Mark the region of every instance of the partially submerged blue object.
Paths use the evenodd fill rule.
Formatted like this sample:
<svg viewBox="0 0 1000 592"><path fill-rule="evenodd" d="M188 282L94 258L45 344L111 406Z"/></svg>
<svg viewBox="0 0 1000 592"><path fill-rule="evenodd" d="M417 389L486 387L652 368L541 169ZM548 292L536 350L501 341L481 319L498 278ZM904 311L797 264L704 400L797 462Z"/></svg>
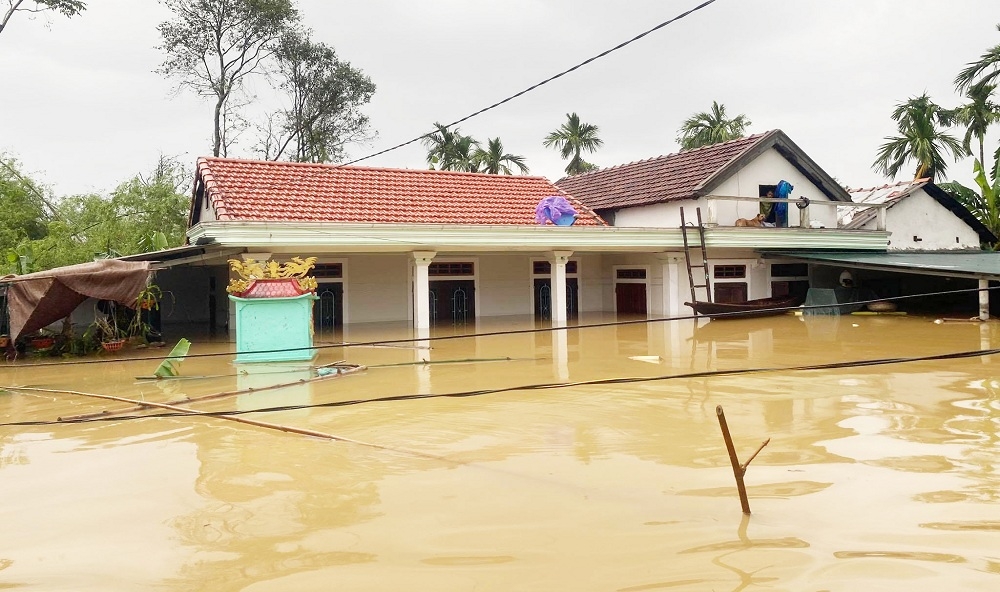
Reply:
<svg viewBox="0 0 1000 592"><path fill-rule="evenodd" d="M547 196L541 200L536 208L536 222L541 225L551 222L553 224L559 226L569 226L575 223L578 213L564 196L559 195Z"/></svg>

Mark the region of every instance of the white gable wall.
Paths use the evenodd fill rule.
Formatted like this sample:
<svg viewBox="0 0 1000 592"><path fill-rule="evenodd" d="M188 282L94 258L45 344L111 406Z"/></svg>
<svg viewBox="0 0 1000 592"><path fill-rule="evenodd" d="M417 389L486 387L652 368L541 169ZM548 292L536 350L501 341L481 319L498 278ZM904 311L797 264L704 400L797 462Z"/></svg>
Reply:
<svg viewBox="0 0 1000 592"><path fill-rule="evenodd" d="M888 250L933 250L978 249L980 245L979 236L968 224L934 199L922 189L918 189L886 210L886 229L891 233ZM877 222L873 219L864 225L864 230L874 230Z"/></svg>
<svg viewBox="0 0 1000 592"><path fill-rule="evenodd" d="M687 222L696 221L695 207L701 207L703 222L710 222L710 208L714 208L714 220L721 226L733 226L737 218L751 218L759 212L758 203L701 199L687 200L621 209L615 213L615 226L630 227L666 227L675 228L680 226L680 208L684 207ZM775 185L781 180L786 180L794 186L791 197L796 198L804 196L813 201L829 201L826 195L780 154L772 148L755 159L727 179L711 193L718 195L758 198L760 185ZM820 221L826 228L836 228L836 208L823 206L810 207L810 221ZM789 226L799 226L799 210L795 205L789 204Z"/></svg>

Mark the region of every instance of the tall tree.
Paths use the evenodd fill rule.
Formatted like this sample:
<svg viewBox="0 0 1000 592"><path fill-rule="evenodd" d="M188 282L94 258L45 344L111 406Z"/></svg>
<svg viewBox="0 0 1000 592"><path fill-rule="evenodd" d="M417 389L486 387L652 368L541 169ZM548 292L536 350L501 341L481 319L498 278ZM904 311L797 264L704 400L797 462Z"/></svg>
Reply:
<svg viewBox="0 0 1000 592"><path fill-rule="evenodd" d="M677 140L683 150L687 150L724 142L744 137L746 130L752 123L743 113L733 118L729 118L726 113L726 107L713 101L710 111L695 113L682 123Z"/></svg>
<svg viewBox="0 0 1000 592"><path fill-rule="evenodd" d="M473 160L478 171L483 173L512 175L514 170L510 167L515 167L523 174L527 174L529 169L523 156L505 153L501 140L497 137L488 140L486 148L478 147L473 155Z"/></svg>
<svg viewBox="0 0 1000 592"><path fill-rule="evenodd" d="M957 89L963 93L973 86L992 84L1000 78L1000 44L997 44L983 53L979 60L969 63L956 77L954 82ZM1000 31L999 23L996 30Z"/></svg>
<svg viewBox="0 0 1000 592"><path fill-rule="evenodd" d="M1000 107L990 100L996 88L994 84L977 84L967 89L966 96L970 102L960 106L952 111L951 115L955 122L966 127L966 131L963 141L963 146L968 153L972 153L971 141L974 137L978 142L979 163L985 163L985 151L984 146L986 133L989 127L1000 120Z"/></svg>
<svg viewBox="0 0 1000 592"><path fill-rule="evenodd" d="M958 140L938 127L950 125L951 114L936 104L925 93L898 105L892 114L892 119L897 122L898 136L886 137L887 142L880 146L873 168L878 172L894 178L906 162L912 161L916 162L915 178L928 177L932 179L939 176L943 178L948 166L945 157L945 152L951 152L956 161L966 155L966 151Z"/></svg>
<svg viewBox="0 0 1000 592"><path fill-rule="evenodd" d="M425 136L422 141L428 149L427 161L431 169L471 172L478 172L478 166L474 159L479 143L472 137L461 134L457 127L453 130L436 121L434 125L437 131Z"/></svg>
<svg viewBox="0 0 1000 592"><path fill-rule="evenodd" d="M246 77L261 72L264 62L276 52L281 38L297 26L299 15L290 0L160 0L174 13L174 18L157 26L163 41L160 47L168 55L157 71L179 80L180 87L190 89L198 95L214 99L213 136L213 156L223 155L225 131L223 118L234 116L227 109L232 98L242 92Z"/></svg>
<svg viewBox="0 0 1000 592"><path fill-rule="evenodd" d="M278 114L277 121L273 121L263 151L268 160L286 159L301 162L329 162L342 160L346 144L369 139L369 118L359 110L370 101L375 91L375 86L364 73L338 58L334 49L323 44L312 42L306 33L294 32L283 37L276 54L278 74L281 78L280 87L287 94L289 106Z"/></svg>
<svg viewBox="0 0 1000 592"><path fill-rule="evenodd" d="M0 33L2 33L15 13L20 12L32 14L51 12L58 12L68 17L76 16L86 9L86 3L78 0L6 0L8 7L0 21Z"/></svg>
<svg viewBox="0 0 1000 592"><path fill-rule="evenodd" d="M600 139L598 126L592 124L582 123L576 112L567 115L567 122L546 136L543 142L545 147L553 147L559 151L563 159L570 159L565 171L569 175L574 175L592 170L597 167L583 159L582 152L594 152L603 145L603 140Z"/></svg>

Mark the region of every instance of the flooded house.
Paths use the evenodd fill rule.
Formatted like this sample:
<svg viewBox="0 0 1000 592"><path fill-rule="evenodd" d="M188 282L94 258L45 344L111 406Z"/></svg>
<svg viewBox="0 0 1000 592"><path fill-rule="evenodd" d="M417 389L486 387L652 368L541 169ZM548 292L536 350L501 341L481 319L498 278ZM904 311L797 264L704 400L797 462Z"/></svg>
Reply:
<svg viewBox="0 0 1000 592"><path fill-rule="evenodd" d="M736 302L824 290L832 292L847 286L845 298L887 297L954 288L954 281L972 289L1000 276L1000 266L993 254L980 251L980 243L995 243L997 238L957 201L925 179L879 191L848 191L830 176L779 129L745 138L560 179L556 184L585 203L615 227L658 227L682 235L681 249L665 249L663 253L619 256L618 262L648 266L656 284L662 285L663 305L657 312L672 315L689 313L680 305L685 299ZM657 265L664 257L674 263L674 268ZM921 273L918 281L900 280Z"/></svg>
<svg viewBox="0 0 1000 592"><path fill-rule="evenodd" d="M155 260L159 283L174 293L185 292L184 320L225 328L232 315L223 287L228 279L227 259L236 256L261 260L299 255L317 256L316 278L320 283L316 320L318 330L374 321L403 321L419 329L443 323L473 326L479 318L525 315L546 322L597 315L652 317L691 314L683 304L694 296L688 260L696 245L707 266L713 299L737 301L808 289L808 267L792 261L765 259L765 252L792 250L886 251L889 234L883 229L849 229L837 227L837 206L851 203L849 194L779 130L728 143L563 179L555 184L537 177L208 158L198 160L188 236L190 245L174 251L173 260ZM548 196L564 196L580 213L570 227L535 223L535 207ZM738 218L754 218L764 208L775 212L773 227L736 227ZM772 197L782 182L795 189L792 197ZM687 213L689 226L681 227L681 209ZM154 260L157 253L136 257ZM700 208L702 224L695 227Z"/></svg>

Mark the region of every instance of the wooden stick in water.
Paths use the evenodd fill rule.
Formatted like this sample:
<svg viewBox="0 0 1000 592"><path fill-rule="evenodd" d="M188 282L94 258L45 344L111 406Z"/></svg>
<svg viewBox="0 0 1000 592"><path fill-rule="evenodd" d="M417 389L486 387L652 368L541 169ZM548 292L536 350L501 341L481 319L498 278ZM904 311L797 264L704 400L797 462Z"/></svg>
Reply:
<svg viewBox="0 0 1000 592"><path fill-rule="evenodd" d="M717 416L729 456L736 481L743 513L747 515L751 514L744 481L745 468L739 462L726 420L722 406L718 405L716 409Z"/></svg>

